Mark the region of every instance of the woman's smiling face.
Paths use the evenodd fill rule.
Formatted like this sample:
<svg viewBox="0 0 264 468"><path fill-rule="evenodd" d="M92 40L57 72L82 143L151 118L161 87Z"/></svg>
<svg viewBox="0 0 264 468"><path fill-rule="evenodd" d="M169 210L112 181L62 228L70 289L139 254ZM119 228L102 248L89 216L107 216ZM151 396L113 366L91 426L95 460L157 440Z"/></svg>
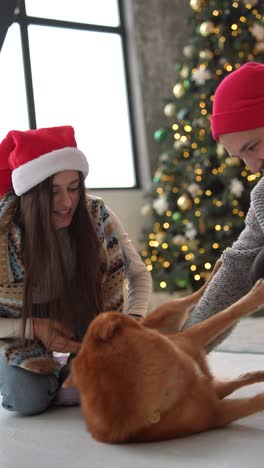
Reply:
<svg viewBox="0 0 264 468"><path fill-rule="evenodd" d="M71 224L72 218L78 205L80 198L80 184L79 175L78 171L72 170L66 170L58 173L54 175L52 182L53 209L52 214L52 221L54 226L56 230L67 227Z"/></svg>

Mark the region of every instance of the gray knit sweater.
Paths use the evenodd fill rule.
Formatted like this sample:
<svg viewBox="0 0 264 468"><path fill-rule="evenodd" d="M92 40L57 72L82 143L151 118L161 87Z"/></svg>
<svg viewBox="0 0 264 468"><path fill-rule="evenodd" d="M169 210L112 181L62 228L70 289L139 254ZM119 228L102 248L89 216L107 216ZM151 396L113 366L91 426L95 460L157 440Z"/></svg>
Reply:
<svg viewBox="0 0 264 468"><path fill-rule="evenodd" d="M249 279L249 272L255 258L258 253L264 246L264 178L262 178L254 188L251 193L251 200L250 207L245 220L245 227L236 241L233 243L232 248L224 251L221 257L222 263L221 267L212 280L184 328L186 328L196 323L204 320L227 307L238 300L250 290L251 286ZM207 351L209 351L222 342L229 334L232 330L232 327L220 337L208 346Z"/></svg>

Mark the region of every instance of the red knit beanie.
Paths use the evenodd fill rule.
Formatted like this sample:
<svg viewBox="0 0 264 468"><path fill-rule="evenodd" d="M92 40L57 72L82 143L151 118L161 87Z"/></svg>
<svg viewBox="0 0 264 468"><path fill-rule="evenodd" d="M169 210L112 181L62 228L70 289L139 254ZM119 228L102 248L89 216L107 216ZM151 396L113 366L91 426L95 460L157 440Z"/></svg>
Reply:
<svg viewBox="0 0 264 468"><path fill-rule="evenodd" d="M218 141L220 135L236 132L251 130L257 128L264 127L264 64L251 62L243 65L238 69L229 74L219 85L214 95L213 108L211 123L213 138Z"/></svg>
<svg viewBox="0 0 264 468"><path fill-rule="evenodd" d="M85 156L77 147L74 134L74 129L70 126L54 127L23 131L14 130L10 131L0 145L0 196L13 189L16 194L20 196L47 178L63 170L74 170L81 171L86 178L89 168L87 160Z"/></svg>

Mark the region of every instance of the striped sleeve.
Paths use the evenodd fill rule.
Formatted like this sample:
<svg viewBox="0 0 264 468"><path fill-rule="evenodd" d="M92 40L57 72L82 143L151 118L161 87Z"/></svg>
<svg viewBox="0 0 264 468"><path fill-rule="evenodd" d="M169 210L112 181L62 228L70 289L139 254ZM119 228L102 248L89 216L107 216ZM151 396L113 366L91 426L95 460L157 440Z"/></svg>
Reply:
<svg viewBox="0 0 264 468"><path fill-rule="evenodd" d="M140 257L140 256L133 245L120 221L113 211L107 207L117 236L119 240L121 248L128 261L127 269L128 289L128 304L126 313L127 313L137 319L139 319L146 316L148 312L151 293L152 291L152 280L150 272L147 269Z"/></svg>

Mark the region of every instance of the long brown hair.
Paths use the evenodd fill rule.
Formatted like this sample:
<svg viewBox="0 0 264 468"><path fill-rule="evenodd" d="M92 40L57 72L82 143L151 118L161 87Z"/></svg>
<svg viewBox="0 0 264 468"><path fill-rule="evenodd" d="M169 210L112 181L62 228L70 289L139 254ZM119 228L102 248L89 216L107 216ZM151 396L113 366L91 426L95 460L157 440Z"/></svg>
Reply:
<svg viewBox="0 0 264 468"><path fill-rule="evenodd" d="M46 317L56 319L73 330L78 335L80 327L84 327L96 315L102 310L102 298L100 260L101 251L99 241L94 229L88 212L83 174L79 172L79 183L80 199L69 228L70 246L71 250L74 254L74 272L73 277L69 278L59 237L51 221L52 209L52 176L45 180L21 196L16 198L5 218L11 220L20 227L22 237L21 241L23 260L25 269L23 306L22 315L22 334L25 335L26 320L31 316ZM36 288L40 289L45 288L51 300L37 304L33 304L33 295Z"/></svg>

